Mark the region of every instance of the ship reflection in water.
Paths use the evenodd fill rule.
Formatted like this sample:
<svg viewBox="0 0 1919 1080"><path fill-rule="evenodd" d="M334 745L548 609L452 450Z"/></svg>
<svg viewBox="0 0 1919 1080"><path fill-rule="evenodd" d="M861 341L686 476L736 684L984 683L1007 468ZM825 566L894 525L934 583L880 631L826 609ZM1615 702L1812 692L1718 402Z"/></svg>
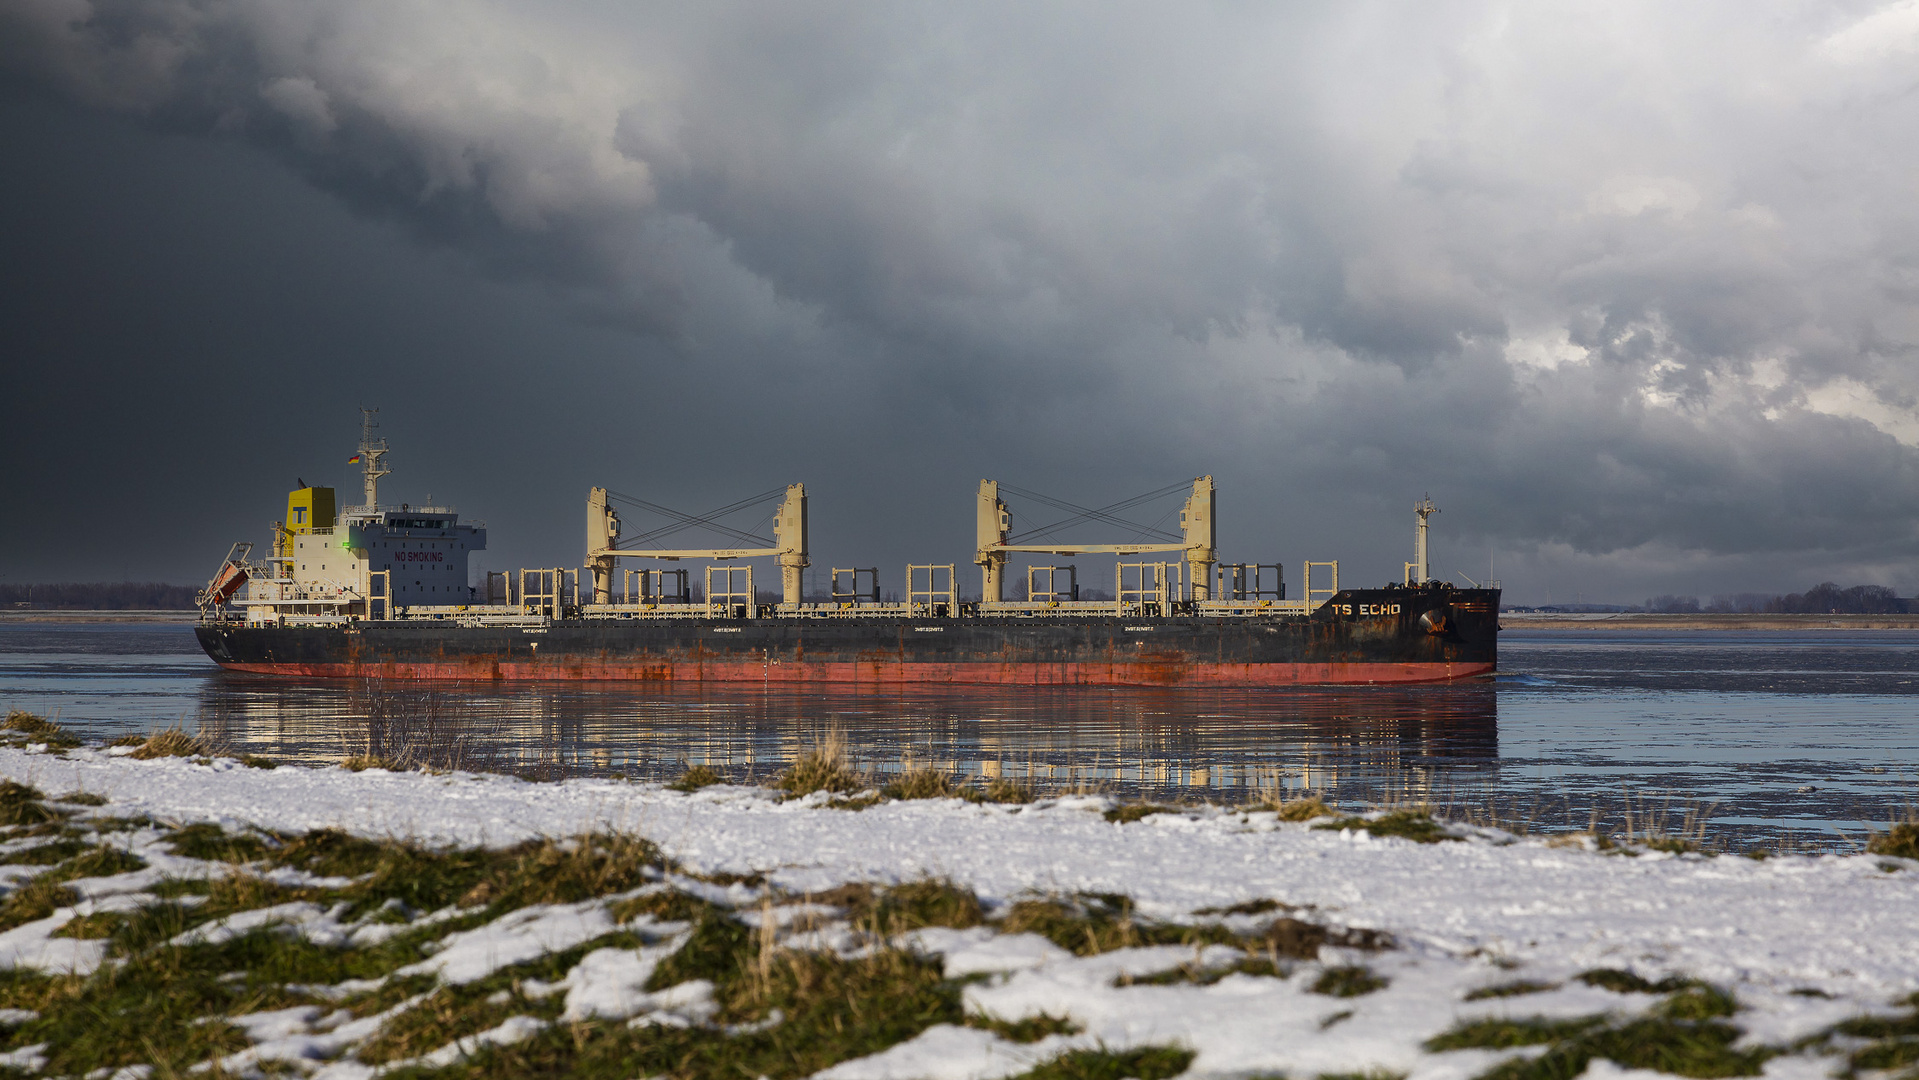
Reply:
<svg viewBox="0 0 1919 1080"><path fill-rule="evenodd" d="M1498 700L1491 682L1409 687L1350 687L1264 691L959 687L886 691L647 687L577 684L496 688L281 680L222 675L209 680L201 695L201 732L235 750L291 763L322 764L368 755L396 763L510 772L543 779L590 775L669 781L692 765L709 765L730 781L766 781L830 732L843 733L852 762L880 783L906 765L937 767L960 779L1002 778L1031 785L1040 794L1080 791L1236 803L1266 794L1330 791L1352 798L1440 799L1498 762Z"/></svg>

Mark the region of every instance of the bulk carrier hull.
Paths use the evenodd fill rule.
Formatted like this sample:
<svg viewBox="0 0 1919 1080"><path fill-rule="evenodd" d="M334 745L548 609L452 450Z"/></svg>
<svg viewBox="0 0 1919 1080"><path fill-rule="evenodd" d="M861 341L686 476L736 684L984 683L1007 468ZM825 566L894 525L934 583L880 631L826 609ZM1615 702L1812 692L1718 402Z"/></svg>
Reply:
<svg viewBox="0 0 1919 1080"><path fill-rule="evenodd" d="M857 685L948 684L1263 687L1309 684L1375 684L1440 682L1488 675L1496 669L1499 591L1430 585L1339 592L1308 615L1098 615L1008 616L985 613L954 617L558 618L535 625L463 625L457 617L303 626L211 621L196 628L209 657L228 670L305 677L441 681L550 681L577 680Z"/></svg>

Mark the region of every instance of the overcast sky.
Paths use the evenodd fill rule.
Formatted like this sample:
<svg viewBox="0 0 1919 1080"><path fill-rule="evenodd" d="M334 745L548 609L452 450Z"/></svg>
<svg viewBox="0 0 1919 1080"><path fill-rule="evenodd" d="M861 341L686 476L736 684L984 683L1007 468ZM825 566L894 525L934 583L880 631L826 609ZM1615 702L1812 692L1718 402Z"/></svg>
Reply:
<svg viewBox="0 0 1919 1080"><path fill-rule="evenodd" d="M1919 589L1919 4L1892 3L762 4L597 4L0 0L0 386L10 467L0 472L0 580L204 579L232 539L264 539L296 477L349 489L359 403L377 405L393 448L386 498L448 501L491 525L487 568L579 562L585 489L595 483L694 512L797 480L809 485L816 565L876 565L892 587L905 561L970 563L973 489L982 476L1097 505L1208 472L1220 483L1221 549L1233 561L1340 559L1344 580L1383 584L1410 555L1413 500L1434 497L1436 572L1501 577L1513 602L1803 589L1823 579ZM1057 516L1016 502L1017 528Z"/></svg>

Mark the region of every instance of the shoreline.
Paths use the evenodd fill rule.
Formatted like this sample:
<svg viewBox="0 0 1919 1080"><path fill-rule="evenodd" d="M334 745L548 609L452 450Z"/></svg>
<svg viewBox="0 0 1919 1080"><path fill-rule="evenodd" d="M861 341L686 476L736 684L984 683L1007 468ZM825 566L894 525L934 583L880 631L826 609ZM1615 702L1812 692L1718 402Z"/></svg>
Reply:
<svg viewBox="0 0 1919 1080"><path fill-rule="evenodd" d="M1791 614L1758 613L1754 614L1566 613L1535 613L1501 612L1500 629L1636 630L1708 631L1713 630L1802 631L1817 630L1919 630L1919 615Z"/></svg>
<svg viewBox="0 0 1919 1080"><path fill-rule="evenodd" d="M152 610L130 609L104 610L56 609L15 609L0 609L0 624L17 623L109 623L194 624L200 619L196 610Z"/></svg>

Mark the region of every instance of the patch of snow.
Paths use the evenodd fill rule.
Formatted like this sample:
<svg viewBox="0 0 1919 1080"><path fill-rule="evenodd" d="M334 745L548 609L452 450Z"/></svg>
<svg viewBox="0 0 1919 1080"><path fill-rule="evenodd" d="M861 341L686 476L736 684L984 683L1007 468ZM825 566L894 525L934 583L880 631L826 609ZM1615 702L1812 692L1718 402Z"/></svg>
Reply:
<svg viewBox="0 0 1919 1080"><path fill-rule="evenodd" d="M901 943L911 950L942 957L945 974L951 979L975 974L1005 972L1038 968L1071 960L1074 955L1036 933L998 934L992 926L982 926L964 930L936 927L919 930L901 936Z"/></svg>
<svg viewBox="0 0 1919 1080"><path fill-rule="evenodd" d="M1032 1044L1015 1044L983 1030L938 1023L911 1039L870 1056L843 1062L815 1075L814 1080L994 1080L1027 1072L1042 1062L1080 1045L1080 1041L1070 1037L1052 1036Z"/></svg>
<svg viewBox="0 0 1919 1080"><path fill-rule="evenodd" d="M259 1043L283 1039L296 1034L308 1033L313 1028L313 1022L323 1015L324 1010L317 1006L298 1006L284 1009L232 1017L228 1021L243 1030L249 1042Z"/></svg>
<svg viewBox="0 0 1919 1080"><path fill-rule="evenodd" d="M764 894L763 890L737 882L722 886L680 874L668 874L665 883L673 888L709 903L724 907L741 908L759 901Z"/></svg>
<svg viewBox="0 0 1919 1080"><path fill-rule="evenodd" d="M49 1044L39 1043L6 1052L0 1054L0 1067L16 1069L32 1072L38 1072L44 1067L46 1060L44 1052Z"/></svg>
<svg viewBox="0 0 1919 1080"><path fill-rule="evenodd" d="M767 1016L758 1021L725 1026L721 1029L728 1037L759 1033L773 1028L784 1022L785 1016L783 1010L775 1008L770 1010ZM651 1017L637 1019L629 1022L629 1027L637 1027L652 1021ZM683 984L691 988L704 984L710 993L711 987L702 980L694 983Z"/></svg>
<svg viewBox="0 0 1919 1080"><path fill-rule="evenodd" d="M52 973L85 975L95 971L105 959L107 943L103 940L89 940L55 937L54 933L79 914L75 907L60 907L46 918L21 925L0 933L0 968L30 968Z"/></svg>
<svg viewBox="0 0 1919 1080"><path fill-rule="evenodd" d="M352 877L316 875L304 870L287 866L261 867L249 864L247 873L268 883L289 888L341 889L352 885L357 879Z"/></svg>
<svg viewBox="0 0 1919 1080"><path fill-rule="evenodd" d="M510 1045L524 1040L549 1026L548 1022L529 1016L511 1016L496 1027L465 1037L411 1061L393 1063L380 1071L396 1069L404 1065L421 1065L431 1068L443 1068L469 1057L483 1047L491 1045Z"/></svg>
<svg viewBox="0 0 1919 1080"><path fill-rule="evenodd" d="M398 934L454 917L462 913L459 909L445 909L411 922L391 922L375 921L380 909L368 913L359 920L344 923L341 918L351 906L343 901L327 907L308 901L296 901L235 913L184 932L169 941L172 945L221 944L265 927L277 927L284 933L299 936L321 946L361 948L376 945Z"/></svg>
<svg viewBox="0 0 1919 1080"><path fill-rule="evenodd" d="M437 952L426 960L399 969L395 975L434 974L455 985L474 982L502 968L564 950L612 932L615 928L603 899L564 905L533 905L509 913L481 927L449 934Z"/></svg>
<svg viewBox="0 0 1919 1080"><path fill-rule="evenodd" d="M809 930L790 933L780 937L779 944L787 949L820 953L836 956L842 959L853 959L871 953L871 944L867 937L845 922L836 921Z"/></svg>
<svg viewBox="0 0 1919 1080"><path fill-rule="evenodd" d="M683 936L664 944L633 949L604 948L588 953L559 984L568 988L561 1020L569 1022L593 1018L624 1019L659 1007L644 987L661 961L676 952L687 939Z"/></svg>
<svg viewBox="0 0 1919 1080"><path fill-rule="evenodd" d="M785 929L798 921L821 921L840 915L840 909L828 905L802 902L740 911L738 918L747 925L756 929L762 926L766 916L769 912L775 928Z"/></svg>
<svg viewBox="0 0 1919 1080"><path fill-rule="evenodd" d="M1652 1070L1624 1068L1605 1058L1594 1058L1582 1074L1583 1080L1671 1080L1669 1075Z"/></svg>
<svg viewBox="0 0 1919 1080"><path fill-rule="evenodd" d="M629 1028L653 1025L685 1028L710 1023L720 1008L714 996L715 985L707 980L690 980L651 994L645 1004L646 1011L628 1022Z"/></svg>
<svg viewBox="0 0 1919 1080"><path fill-rule="evenodd" d="M319 998L328 1001L339 1001L349 997L379 989L386 984L386 978L372 979L348 979L336 984L287 984L285 988L288 992Z"/></svg>
<svg viewBox="0 0 1919 1080"><path fill-rule="evenodd" d="M330 909L311 902L298 901L238 912L178 934L168 942L171 946L182 947L200 944L220 945L262 928L272 926L285 926L294 933L300 933L307 924L334 922L329 916L345 909L345 904L336 905Z"/></svg>
<svg viewBox="0 0 1919 1080"><path fill-rule="evenodd" d="M372 1077L374 1068L352 1060L328 1061L376 1033L387 1021L430 997L431 993L415 995L378 1014L355 1020L344 1009L323 1015L317 1007L299 1007L230 1018L230 1022L248 1032L250 1039L256 1030L263 1036L254 1046L216 1061L220 1073L257 1073L261 1062L279 1062L301 1066L327 1062L315 1075L341 1080ZM216 1063L204 1063L194 1071L209 1071Z"/></svg>

